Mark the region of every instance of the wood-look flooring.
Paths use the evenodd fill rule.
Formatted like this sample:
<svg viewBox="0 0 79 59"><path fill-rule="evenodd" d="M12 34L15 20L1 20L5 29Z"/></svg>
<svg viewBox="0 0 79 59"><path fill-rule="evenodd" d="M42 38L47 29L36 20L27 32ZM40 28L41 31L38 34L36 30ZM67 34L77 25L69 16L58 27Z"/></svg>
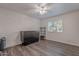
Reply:
<svg viewBox="0 0 79 59"><path fill-rule="evenodd" d="M2 50L2 54L1 52L0 55L7 56L79 56L79 47L74 46L70 45L57 42L53 41L45 40L40 40L42 41L31 44L27 46L23 46L19 45L11 48L8 48L3 51Z"/></svg>

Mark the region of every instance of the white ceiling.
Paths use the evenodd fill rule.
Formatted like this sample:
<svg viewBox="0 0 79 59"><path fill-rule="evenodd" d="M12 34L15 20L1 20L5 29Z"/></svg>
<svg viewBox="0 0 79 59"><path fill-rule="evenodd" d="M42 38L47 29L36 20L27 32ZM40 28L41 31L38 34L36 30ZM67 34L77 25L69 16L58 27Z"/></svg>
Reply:
<svg viewBox="0 0 79 59"><path fill-rule="evenodd" d="M38 3L15 3L17 4L13 3L0 3L0 8L4 8L10 10L20 13L27 15L31 17L38 18L39 19L43 19L54 16L59 15L65 13L67 13L73 11L79 10L79 4L77 3L52 3L50 4L51 3L47 4L48 6L52 8L48 11L48 13L44 15L40 15L39 13L35 12L35 8L36 10L35 5L40 4Z"/></svg>

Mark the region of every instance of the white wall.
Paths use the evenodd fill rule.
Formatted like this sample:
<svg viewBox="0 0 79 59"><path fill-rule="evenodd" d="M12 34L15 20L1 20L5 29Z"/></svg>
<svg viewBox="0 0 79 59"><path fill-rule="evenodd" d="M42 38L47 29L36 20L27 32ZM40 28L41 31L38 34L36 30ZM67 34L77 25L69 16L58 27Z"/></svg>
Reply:
<svg viewBox="0 0 79 59"><path fill-rule="evenodd" d="M0 7L0 36L6 36L6 47L10 47L21 43L20 38L20 31L26 30L24 31L33 30L39 30L40 25L43 26L47 27L47 23L50 21L62 19L63 20L64 26L64 32L60 33L51 33L47 31L47 37L45 37L49 40L51 40L65 43L79 46L79 11L78 11L71 13L66 14L58 16L49 18L44 20L43 21L42 19L40 24L40 20L32 18L22 14L18 13L8 10L2 9ZM62 18L60 17L62 16Z"/></svg>
<svg viewBox="0 0 79 59"><path fill-rule="evenodd" d="M21 14L11 11L3 9L0 8L0 36L6 36L6 47L10 47L21 43L20 38L20 31L26 30L24 31L33 30L39 30L40 22L40 20L28 17L28 16Z"/></svg>
<svg viewBox="0 0 79 59"><path fill-rule="evenodd" d="M41 20L41 24L42 28L43 26L47 28L48 25L47 24L49 21L58 20L62 19L64 24L64 32L60 33L54 32L56 33L52 33L47 31L47 37L45 37L49 40L51 40L65 43L79 46L79 11L74 11L76 12L69 13L62 15L58 15L60 16L53 17L43 20Z"/></svg>

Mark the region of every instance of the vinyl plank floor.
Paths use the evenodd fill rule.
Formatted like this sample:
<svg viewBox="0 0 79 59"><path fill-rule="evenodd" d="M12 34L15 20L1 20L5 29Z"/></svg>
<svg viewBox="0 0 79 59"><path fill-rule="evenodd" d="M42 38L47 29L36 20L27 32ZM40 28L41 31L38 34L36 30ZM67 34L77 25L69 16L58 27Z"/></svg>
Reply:
<svg viewBox="0 0 79 59"><path fill-rule="evenodd" d="M38 42L25 46L19 45L9 48L8 48L3 51L1 51L0 55L3 56L79 56L79 47L75 46L62 43L48 40L40 40L42 41Z"/></svg>

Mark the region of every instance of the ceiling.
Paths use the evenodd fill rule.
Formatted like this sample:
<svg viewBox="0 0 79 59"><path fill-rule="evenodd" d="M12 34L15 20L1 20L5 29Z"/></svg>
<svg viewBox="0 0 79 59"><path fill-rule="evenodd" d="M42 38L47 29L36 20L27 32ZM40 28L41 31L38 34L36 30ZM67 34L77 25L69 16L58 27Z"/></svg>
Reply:
<svg viewBox="0 0 79 59"><path fill-rule="evenodd" d="M75 11L79 10L79 4L77 3L48 3L47 6L50 7L50 8L46 14L42 15L41 16L38 12L34 11L36 10L35 5L38 5L40 3L0 3L0 8L4 8L10 10L20 13L24 14L28 16L40 19L46 19L46 18L58 15L65 13L72 12L70 11Z"/></svg>

